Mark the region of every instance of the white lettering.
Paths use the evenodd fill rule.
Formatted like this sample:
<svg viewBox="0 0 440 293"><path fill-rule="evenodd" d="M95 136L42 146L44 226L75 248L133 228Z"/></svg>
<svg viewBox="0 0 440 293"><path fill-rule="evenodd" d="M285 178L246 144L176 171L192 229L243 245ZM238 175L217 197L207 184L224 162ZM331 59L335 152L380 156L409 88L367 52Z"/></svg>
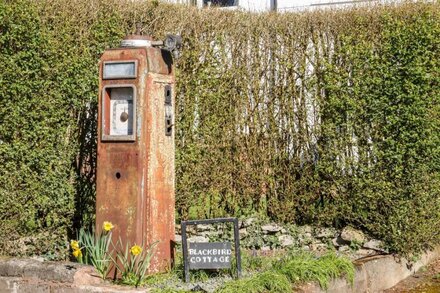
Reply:
<svg viewBox="0 0 440 293"><path fill-rule="evenodd" d="M188 249L189 257L189 261L191 264L202 263L219 263L217 264L226 263L230 263L231 261L232 250L228 247L229 248L211 248L207 245L201 245L201 247Z"/></svg>

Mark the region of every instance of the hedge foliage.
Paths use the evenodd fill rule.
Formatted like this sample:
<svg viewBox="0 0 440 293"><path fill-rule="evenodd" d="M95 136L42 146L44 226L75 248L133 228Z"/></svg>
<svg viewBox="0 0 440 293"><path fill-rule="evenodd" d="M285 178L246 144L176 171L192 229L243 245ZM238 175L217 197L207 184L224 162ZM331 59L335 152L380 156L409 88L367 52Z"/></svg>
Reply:
<svg viewBox="0 0 440 293"><path fill-rule="evenodd" d="M181 219L200 217L235 216L258 214L280 221L340 226L350 224L386 241L392 252L414 252L440 241L440 55L440 8L438 3L421 3L299 13L257 14L210 9L202 10L150 1L106 0L0 0L0 187L0 252L7 254L42 254L60 259L66 251L66 238L71 229L92 223L94 210L94 175L96 160L97 62L104 49L117 46L122 36L134 32L137 23L141 23L143 32L161 40L168 32L181 34L185 44L176 62L178 86L176 138L177 152L176 212Z"/></svg>

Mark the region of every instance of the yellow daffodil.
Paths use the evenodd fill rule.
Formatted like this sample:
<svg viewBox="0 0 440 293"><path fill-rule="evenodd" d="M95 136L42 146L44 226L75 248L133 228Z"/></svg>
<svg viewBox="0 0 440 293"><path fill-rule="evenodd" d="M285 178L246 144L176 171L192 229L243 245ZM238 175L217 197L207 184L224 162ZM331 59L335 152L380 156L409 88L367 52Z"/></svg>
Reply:
<svg viewBox="0 0 440 293"><path fill-rule="evenodd" d="M114 228L114 226L111 222L105 221L103 223L103 230L107 232L108 232Z"/></svg>
<svg viewBox="0 0 440 293"><path fill-rule="evenodd" d="M76 240L71 240L70 245L73 250L75 250L79 249L79 242Z"/></svg>
<svg viewBox="0 0 440 293"><path fill-rule="evenodd" d="M131 247L130 251L133 256L135 256L141 253L142 252L142 248L140 246L136 245L135 245Z"/></svg>
<svg viewBox="0 0 440 293"><path fill-rule="evenodd" d="M74 251L72 253L75 258L77 258L82 257L82 253L80 249L74 249Z"/></svg>

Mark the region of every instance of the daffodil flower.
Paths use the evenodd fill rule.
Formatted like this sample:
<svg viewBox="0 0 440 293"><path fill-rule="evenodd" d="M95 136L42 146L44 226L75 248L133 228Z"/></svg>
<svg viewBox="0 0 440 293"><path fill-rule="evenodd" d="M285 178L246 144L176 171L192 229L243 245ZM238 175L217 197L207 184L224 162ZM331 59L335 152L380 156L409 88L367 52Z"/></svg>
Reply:
<svg viewBox="0 0 440 293"><path fill-rule="evenodd" d="M136 245L135 245L131 247L130 251L133 256L136 256L140 254L141 252L142 254L142 248L140 246Z"/></svg>
<svg viewBox="0 0 440 293"><path fill-rule="evenodd" d="M74 251L72 253L75 258L79 258L82 257L82 253L80 249L74 249Z"/></svg>
<svg viewBox="0 0 440 293"><path fill-rule="evenodd" d="M70 245L73 250L75 250L79 249L79 242L76 240L71 240Z"/></svg>
<svg viewBox="0 0 440 293"><path fill-rule="evenodd" d="M114 227L114 226L111 222L105 221L103 223L103 230L107 232L111 231Z"/></svg>

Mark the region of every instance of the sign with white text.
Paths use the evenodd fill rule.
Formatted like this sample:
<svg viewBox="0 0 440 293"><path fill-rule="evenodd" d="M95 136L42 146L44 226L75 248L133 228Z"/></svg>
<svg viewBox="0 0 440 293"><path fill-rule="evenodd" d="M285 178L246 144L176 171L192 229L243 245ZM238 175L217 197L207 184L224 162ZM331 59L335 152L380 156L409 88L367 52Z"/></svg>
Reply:
<svg viewBox="0 0 440 293"><path fill-rule="evenodd" d="M182 245L184 272L184 278L185 282L190 282L190 270L207 269L211 270L222 269L231 269L232 263L232 258L235 258L234 265L236 268L236 277L241 278L241 257L240 250L239 227L237 218L218 218L214 219L194 220L181 221ZM233 224L234 245L233 250L231 242L188 242L187 226L195 226L195 230L197 230L197 225L207 225L220 224L218 223L225 224L229 223Z"/></svg>
<svg viewBox="0 0 440 293"><path fill-rule="evenodd" d="M232 254L231 243L227 242L200 242L198 243L189 243L188 255L189 267L191 269L222 269L231 267L231 256Z"/></svg>

